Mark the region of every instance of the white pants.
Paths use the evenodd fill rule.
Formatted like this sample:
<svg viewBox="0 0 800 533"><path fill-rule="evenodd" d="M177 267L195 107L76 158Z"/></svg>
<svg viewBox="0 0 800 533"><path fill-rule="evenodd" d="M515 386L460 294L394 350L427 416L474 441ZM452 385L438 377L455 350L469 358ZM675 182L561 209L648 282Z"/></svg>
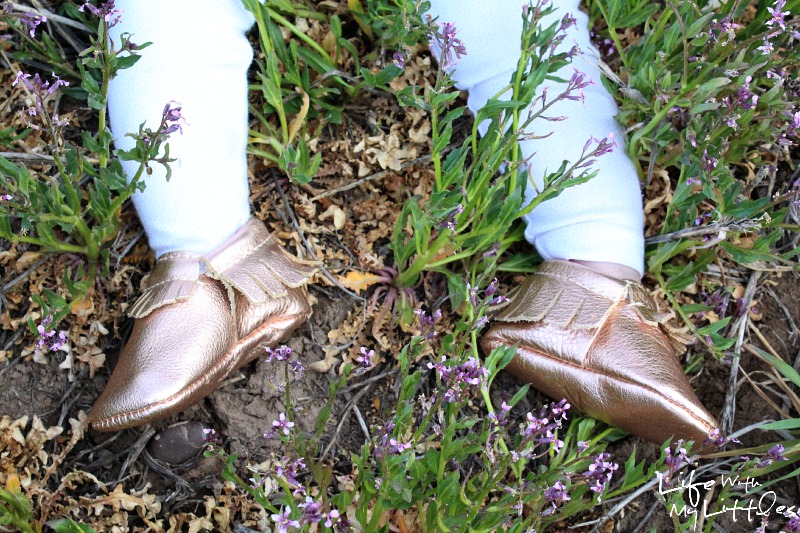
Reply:
<svg viewBox="0 0 800 533"><path fill-rule="evenodd" d="M117 0L117 7L124 10L122 22L111 31L117 43L121 32L131 32L134 43L153 42L136 65L112 80L109 96L110 121L117 148L129 148L133 142L124 133L136 131L143 120L154 128L167 101L179 101L187 122L183 135L174 135L170 141L170 155L177 158L169 184L158 167L146 180L147 190L134 196L134 202L156 256L175 250L207 253L238 229L249 217L246 157L247 127L246 73L253 55L244 33L254 21L238 0ZM583 52L560 77L570 78L573 66L588 75L595 84L584 90L585 102L565 100L550 109L549 116L568 116L561 122L540 121L532 125L537 136L551 133L547 138L520 142L524 156L532 156L532 179L540 186L544 175L559 168L564 160L576 161L590 136L600 139L613 134L618 146L595 163L598 176L543 203L526 217L526 237L545 259L572 259L618 263L643 273L643 219L638 176L624 149L624 133L614 118L617 108L593 62L596 52L589 40L587 17L577 9L579 0L553 0L558 8L550 22L570 12L578 21L562 44L568 50L576 42ZM469 107L474 112L508 83L519 57L522 0L433 0L431 14L440 22L453 22L468 52L454 67L458 88L469 91ZM549 95L561 93L558 83L547 81ZM125 162L126 172L131 176L137 165ZM528 186L527 199L535 195L534 187Z"/></svg>

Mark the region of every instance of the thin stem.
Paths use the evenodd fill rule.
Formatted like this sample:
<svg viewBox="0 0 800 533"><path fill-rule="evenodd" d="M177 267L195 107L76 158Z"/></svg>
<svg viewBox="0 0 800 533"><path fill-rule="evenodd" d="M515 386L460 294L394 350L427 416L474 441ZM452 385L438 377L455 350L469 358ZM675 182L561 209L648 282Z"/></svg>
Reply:
<svg viewBox="0 0 800 533"><path fill-rule="evenodd" d="M58 243L55 247L57 252L71 252L86 255L87 251L86 247L64 243ZM46 250L52 246L39 239L28 236L20 236L18 241L37 245Z"/></svg>
<svg viewBox="0 0 800 533"><path fill-rule="evenodd" d="M609 18L603 5L603 2L596 2L595 5L597 5L601 12L605 21L606 21L609 34L615 45L617 51L623 64L627 69L628 63L625 53L618 36L616 32L616 28L609 22Z"/></svg>
<svg viewBox="0 0 800 533"><path fill-rule="evenodd" d="M292 33L322 56L326 58L330 61L331 59L328 53L315 41L305 33L299 30L297 27L271 8L267 7L266 10L270 17L272 17L275 21L289 29Z"/></svg>
<svg viewBox="0 0 800 533"><path fill-rule="evenodd" d="M99 168L106 168L109 154L107 150L108 144L106 125L106 105L110 79L111 79L111 67L109 59L110 54L109 50L110 42L108 38L108 25L104 20L100 26L99 43L102 49L101 60L103 66L102 83L102 92L103 104L98 111L98 140L101 148L98 154L99 164Z"/></svg>

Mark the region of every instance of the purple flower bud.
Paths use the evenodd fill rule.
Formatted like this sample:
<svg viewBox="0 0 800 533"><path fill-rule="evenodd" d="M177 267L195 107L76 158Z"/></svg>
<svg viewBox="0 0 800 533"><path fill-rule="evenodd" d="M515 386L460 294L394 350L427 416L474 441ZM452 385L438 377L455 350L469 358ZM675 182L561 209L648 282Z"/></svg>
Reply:
<svg viewBox="0 0 800 533"><path fill-rule="evenodd" d="M716 168L718 163L717 159L709 156L707 150L704 151L701 162L701 166L705 171L710 171Z"/></svg>
<svg viewBox="0 0 800 533"><path fill-rule="evenodd" d="M47 21L46 16L30 13L25 12L20 15L19 21L23 24L29 28L29 34L31 38L35 38L35 31L38 25Z"/></svg>
<svg viewBox="0 0 800 533"><path fill-rule="evenodd" d="M401 69L404 69L405 65L405 59L404 55L401 51L397 51L392 55L392 60L395 65L396 66Z"/></svg>

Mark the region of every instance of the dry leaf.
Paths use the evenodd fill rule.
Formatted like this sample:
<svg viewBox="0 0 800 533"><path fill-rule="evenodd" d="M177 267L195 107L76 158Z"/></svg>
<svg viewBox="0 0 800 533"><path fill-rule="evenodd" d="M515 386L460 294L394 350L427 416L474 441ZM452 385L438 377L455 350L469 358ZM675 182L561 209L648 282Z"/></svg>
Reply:
<svg viewBox="0 0 800 533"><path fill-rule="evenodd" d="M344 286L358 293L363 290L376 283L383 281L383 278L377 275L370 273L364 273L357 271L352 271L344 276L339 276L339 282Z"/></svg>
<svg viewBox="0 0 800 533"><path fill-rule="evenodd" d="M17 260L16 265L17 272L22 272L38 260L43 254L40 252L35 252L27 251Z"/></svg>

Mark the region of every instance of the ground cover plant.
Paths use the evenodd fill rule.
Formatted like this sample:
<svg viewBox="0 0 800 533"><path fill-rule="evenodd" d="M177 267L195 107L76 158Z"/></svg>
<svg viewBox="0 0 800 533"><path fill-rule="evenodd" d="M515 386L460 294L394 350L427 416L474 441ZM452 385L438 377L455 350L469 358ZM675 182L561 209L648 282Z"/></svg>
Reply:
<svg viewBox="0 0 800 533"><path fill-rule="evenodd" d="M698 442L650 445L542 397L501 372L514 350L480 353L477 339L505 295L539 260L522 239L521 214L564 189L593 177L581 165L613 148L609 139L590 140L581 159L552 173L534 204L522 206L526 169L515 139L542 130L548 103L579 94L584 79L576 73L563 94L538 99L535 88L569 59L569 54L543 55L570 20L539 24L548 2L531 2L523 11L522 58L508 88L512 102L493 100L474 118L442 67L466 53L455 26L425 18L426 3L407 0L244 3L258 22L250 35L257 56L251 73L251 200L254 211L295 253L323 261L312 292L318 306L308 328L229 380L202 405L162 423L105 437L87 430L84 413L98 395L130 322L123 313L153 261L128 200L137 188L146 188L149 166L171 164L167 143L184 121L178 103L166 101L161 123L141 126L134 151L114 151L104 115L109 79L148 50L132 36L110 44L107 30L124 16L112 3L5 3L0 27L3 92L0 130L2 309L0 457L0 527L25 531L221 530L226 531L689 531L799 531L800 374L797 286L800 98L800 2L663 2L593 0L587 3L608 84L620 102L620 121L629 131L628 153L640 169L645 200L648 288L674 315L666 322L701 398L722 422L721 451L694 457ZM164 456L157 443L171 438L191 456ZM125 181L119 159L140 161L139 172ZM488 134L477 136L477 121L491 120ZM439 57L428 52L428 42L438 42Z"/></svg>

